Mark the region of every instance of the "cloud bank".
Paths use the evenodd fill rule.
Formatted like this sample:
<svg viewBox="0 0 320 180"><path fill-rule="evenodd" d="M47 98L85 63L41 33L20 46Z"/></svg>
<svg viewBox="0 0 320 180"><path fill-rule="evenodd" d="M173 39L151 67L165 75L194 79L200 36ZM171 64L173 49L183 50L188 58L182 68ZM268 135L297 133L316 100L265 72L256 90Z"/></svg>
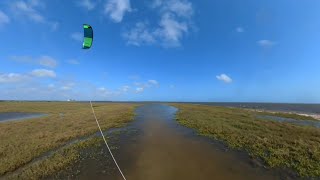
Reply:
<svg viewBox="0 0 320 180"><path fill-rule="evenodd" d="M39 65L48 68L56 68L58 65L58 61L54 58L50 56L46 55L42 55L44 56L36 57L36 58L29 56L10 56L9 59L16 62L21 63L35 65Z"/></svg>
<svg viewBox="0 0 320 180"><path fill-rule="evenodd" d="M159 44L164 47L177 47L181 45L182 40L188 33L193 27L193 23L192 19L194 12L193 8L192 3L187 0L154 0L150 8L155 11L159 14L159 18L157 24L151 24L148 19L137 22L134 26L123 33L123 37L127 42L128 45L133 45L137 46L146 45L152 45Z"/></svg>

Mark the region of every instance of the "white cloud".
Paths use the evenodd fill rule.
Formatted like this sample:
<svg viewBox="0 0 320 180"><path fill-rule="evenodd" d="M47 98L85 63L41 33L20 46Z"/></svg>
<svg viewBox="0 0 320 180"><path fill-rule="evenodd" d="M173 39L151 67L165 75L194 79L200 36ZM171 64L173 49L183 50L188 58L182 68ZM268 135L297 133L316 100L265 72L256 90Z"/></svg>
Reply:
<svg viewBox="0 0 320 180"><path fill-rule="evenodd" d="M71 38L76 41L81 42L83 41L83 33L77 32L75 32L71 34Z"/></svg>
<svg viewBox="0 0 320 180"><path fill-rule="evenodd" d="M33 76L38 77L45 77L54 78L56 77L56 73L54 71L45 69L37 69L33 70L30 74Z"/></svg>
<svg viewBox="0 0 320 180"><path fill-rule="evenodd" d="M276 46L276 42L269 40L259 40L258 42L257 40L257 44L262 47L265 48L269 48L274 46L275 44Z"/></svg>
<svg viewBox="0 0 320 180"><path fill-rule="evenodd" d="M162 11L166 12L165 13L169 11L175 13L177 16L189 18L192 17L192 16L194 12L193 8L192 3L187 0L166 0L159 3L160 1L157 2L157 0L156 1L156 4L159 6L153 6L156 7L160 7Z"/></svg>
<svg viewBox="0 0 320 180"><path fill-rule="evenodd" d="M60 88L60 89L65 91L70 90L72 90L75 86L76 84L73 82L66 82L62 83L62 86Z"/></svg>
<svg viewBox="0 0 320 180"><path fill-rule="evenodd" d="M106 4L105 3L105 7L104 11L114 22L118 23L122 21L124 16L126 12L130 12L131 10L130 0L108 0Z"/></svg>
<svg viewBox="0 0 320 180"><path fill-rule="evenodd" d="M35 9L39 4L34 2L38 2L36 1L17 1L13 3L12 4L13 11L22 17L26 17L35 22L39 23L43 23L45 22L45 18Z"/></svg>
<svg viewBox="0 0 320 180"><path fill-rule="evenodd" d="M151 6L152 10L157 12L160 14L160 18L156 24L151 24L146 21L142 21L135 23L134 27L123 33L123 37L127 40L127 44L137 46L144 45L159 44L165 47L177 47L181 45L181 41L188 33L193 27L192 19L194 12L193 8L192 3L187 0L155 0Z"/></svg>
<svg viewBox="0 0 320 180"><path fill-rule="evenodd" d="M4 24L6 24L10 22L10 18L2 11L0 9L0 26Z"/></svg>
<svg viewBox="0 0 320 180"><path fill-rule="evenodd" d="M146 88L141 87L137 87L135 92L137 93L141 93L145 91L143 90Z"/></svg>
<svg viewBox="0 0 320 180"><path fill-rule="evenodd" d="M37 80L34 78L40 78L47 77L52 78L56 77L56 73L54 71L43 69L36 69L28 73L0 73L0 83L28 83L32 81L30 80Z"/></svg>
<svg viewBox="0 0 320 180"><path fill-rule="evenodd" d="M52 89L56 87L55 84L51 83L53 84L49 84L48 87L48 88Z"/></svg>
<svg viewBox="0 0 320 180"><path fill-rule="evenodd" d="M134 80L139 80L140 78L140 76L138 75L132 75L128 76L129 79Z"/></svg>
<svg viewBox="0 0 320 180"><path fill-rule="evenodd" d="M104 87L99 87L101 88L97 88L96 91L95 97L106 98L110 98L118 96L123 94L127 92L125 92L120 90L110 90Z"/></svg>
<svg viewBox="0 0 320 180"><path fill-rule="evenodd" d="M141 93L145 91L146 89L150 88L159 87L159 82L155 80L148 80L148 81L143 83L139 82L135 82L134 84L135 88L135 93Z"/></svg>
<svg viewBox="0 0 320 180"><path fill-rule="evenodd" d="M52 22L48 24L51 24L52 31L55 31L59 28L60 24L59 22Z"/></svg>
<svg viewBox="0 0 320 180"><path fill-rule="evenodd" d="M53 58L49 56L44 56L40 57L38 61L39 61L40 65L51 68L55 68L57 65L58 64L56 60Z"/></svg>
<svg viewBox="0 0 320 180"><path fill-rule="evenodd" d="M245 31L243 27L237 27L236 30L236 32L241 33L243 33Z"/></svg>
<svg viewBox="0 0 320 180"><path fill-rule="evenodd" d="M107 89L103 87L99 88L98 89L98 90L103 92L107 91Z"/></svg>
<svg viewBox="0 0 320 180"><path fill-rule="evenodd" d="M20 63L22 63L34 65L40 65L45 67L54 68L58 65L58 61L52 57L47 55L44 55L37 58L34 58L30 56L9 56L10 60Z"/></svg>
<svg viewBox="0 0 320 180"><path fill-rule="evenodd" d="M45 7L44 1L42 0L30 0L27 2L29 2L31 6L44 7Z"/></svg>
<svg viewBox="0 0 320 180"><path fill-rule="evenodd" d="M129 31L123 34L123 36L126 40L127 38L127 44L132 45L139 46L143 44L148 44L146 45L152 44L156 42L155 35L148 29L148 25L147 24L142 22L138 22L138 24L137 22L134 28L133 28Z"/></svg>
<svg viewBox="0 0 320 180"><path fill-rule="evenodd" d="M159 86L159 85L158 81L154 80L148 80L148 84L151 86Z"/></svg>
<svg viewBox="0 0 320 180"><path fill-rule="evenodd" d="M180 40L184 34L188 32L188 25L187 23L182 21L182 22L177 21L177 20L172 14L168 13L169 14L164 14L160 22L160 27L162 27L155 32L158 36L164 38L165 44L167 46L180 46Z"/></svg>
<svg viewBox="0 0 320 180"><path fill-rule="evenodd" d="M15 83L23 81L27 79L27 76L26 76L22 74L15 73L1 74L0 72L0 83Z"/></svg>
<svg viewBox="0 0 320 180"><path fill-rule="evenodd" d="M34 59L30 56L10 56L9 59L16 62L23 63L31 64L35 63Z"/></svg>
<svg viewBox="0 0 320 180"><path fill-rule="evenodd" d="M57 22L50 21L45 18L40 11L41 9L42 11L45 7L45 3L44 1L36 0L18 0L11 3L11 9L13 13L14 14L15 14L17 18L21 19L25 19L25 18L36 23L46 24L47 26L51 27L52 31L56 31L58 29L59 25L59 23Z"/></svg>
<svg viewBox="0 0 320 180"><path fill-rule="evenodd" d="M78 5L84 8L89 11L94 9L96 5L95 3L90 0L78 0L77 3Z"/></svg>
<svg viewBox="0 0 320 180"><path fill-rule="evenodd" d="M126 85L122 87L121 86L120 91L125 93L129 91L131 88L132 87Z"/></svg>
<svg viewBox="0 0 320 180"><path fill-rule="evenodd" d="M135 89L131 91L131 87L126 85L119 87L114 90L99 86L99 87L89 82L66 79L55 78L45 79L41 76L34 76L33 74L39 74L35 71L25 73L0 73L0 99L9 100L65 100L69 99L82 100L117 100L116 98L120 96L125 95L129 93L135 93Z"/></svg>
<svg viewBox="0 0 320 180"><path fill-rule="evenodd" d="M216 76L217 79L226 83L231 83L233 81L230 77L225 74L221 74Z"/></svg>
<svg viewBox="0 0 320 180"><path fill-rule="evenodd" d="M108 97L114 95L115 95L115 93L111 91L104 87L101 87L97 89L97 95L101 97Z"/></svg>
<svg viewBox="0 0 320 180"><path fill-rule="evenodd" d="M66 62L73 65L77 65L81 63L77 60L75 59L71 59Z"/></svg>
<svg viewBox="0 0 320 180"><path fill-rule="evenodd" d="M6 84L6 86L2 86L2 88L0 92L0 99L11 100L64 100L69 99L65 97L73 94L71 93L63 93L63 91L58 90L55 85L51 83L47 84L42 82L33 81L29 81L25 83L18 82L20 83L10 84ZM71 97L75 97L77 96L73 96Z"/></svg>

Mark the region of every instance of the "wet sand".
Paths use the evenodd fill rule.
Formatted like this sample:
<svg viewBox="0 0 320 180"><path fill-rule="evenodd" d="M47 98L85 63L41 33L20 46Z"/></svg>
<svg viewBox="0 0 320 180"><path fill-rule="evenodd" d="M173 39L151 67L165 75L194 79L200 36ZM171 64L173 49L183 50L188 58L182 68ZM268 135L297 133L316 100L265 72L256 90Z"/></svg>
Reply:
<svg viewBox="0 0 320 180"><path fill-rule="evenodd" d="M266 169L257 161L253 160L245 153L230 151L222 144L196 135L192 130L179 126L174 119L177 109L166 105L148 104L137 109L137 114L135 122L128 127L127 131L135 130L138 133L125 133L110 143L116 143L118 148L113 150L116 158L125 175L128 180L174 180L181 179L185 180L206 179L286 179L290 178L275 171ZM86 153L88 157L85 158L68 171L73 173L66 176L78 179L122 179L105 148L101 150L90 150ZM89 156L90 152L97 154L93 157Z"/></svg>

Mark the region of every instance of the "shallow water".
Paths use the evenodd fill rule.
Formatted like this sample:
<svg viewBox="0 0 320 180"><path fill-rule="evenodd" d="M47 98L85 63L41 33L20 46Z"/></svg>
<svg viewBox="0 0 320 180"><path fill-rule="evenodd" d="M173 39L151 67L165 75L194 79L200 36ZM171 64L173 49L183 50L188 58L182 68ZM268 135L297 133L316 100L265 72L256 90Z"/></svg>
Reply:
<svg viewBox="0 0 320 180"><path fill-rule="evenodd" d="M115 157L128 180L173 180L222 179L287 179L289 177L273 170L264 169L258 161L250 159L246 153L228 150L222 143L210 140L201 136L197 136L193 130L181 126L176 123L175 119L176 108L164 105L154 104L148 104L137 109L135 121L127 127L127 133L120 134L120 137L116 141L118 149L113 150ZM89 152L102 155L92 157L86 153L86 157L76 165L70 169L69 174L58 177L63 178L90 179L122 179L105 148L101 148L101 150L89 150Z"/></svg>
<svg viewBox="0 0 320 180"><path fill-rule="evenodd" d="M7 112L5 113L0 113L0 123L3 122L13 121L24 120L29 119L42 117L47 116L47 114L39 113L29 113L13 112Z"/></svg>
<svg viewBox="0 0 320 180"><path fill-rule="evenodd" d="M275 121L279 122L283 122L290 123L303 126L310 126L320 128L320 121L312 121L304 120L300 120L289 118L280 117L276 116L262 115L264 116L258 116L258 118L262 119Z"/></svg>

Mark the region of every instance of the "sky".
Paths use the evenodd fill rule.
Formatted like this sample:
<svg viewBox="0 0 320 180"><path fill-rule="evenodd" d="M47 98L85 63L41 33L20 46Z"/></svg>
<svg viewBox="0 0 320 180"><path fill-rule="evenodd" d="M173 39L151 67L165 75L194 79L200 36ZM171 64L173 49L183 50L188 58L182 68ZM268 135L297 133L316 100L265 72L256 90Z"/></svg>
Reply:
<svg viewBox="0 0 320 180"><path fill-rule="evenodd" d="M1 39L0 62L0 100L67 100L140 101L261 102L320 103L320 0L261 0L257 1L249 0L131 0L0 0L0 29ZM91 24L94 31L93 47L89 50L82 50L83 32L82 24Z"/></svg>

